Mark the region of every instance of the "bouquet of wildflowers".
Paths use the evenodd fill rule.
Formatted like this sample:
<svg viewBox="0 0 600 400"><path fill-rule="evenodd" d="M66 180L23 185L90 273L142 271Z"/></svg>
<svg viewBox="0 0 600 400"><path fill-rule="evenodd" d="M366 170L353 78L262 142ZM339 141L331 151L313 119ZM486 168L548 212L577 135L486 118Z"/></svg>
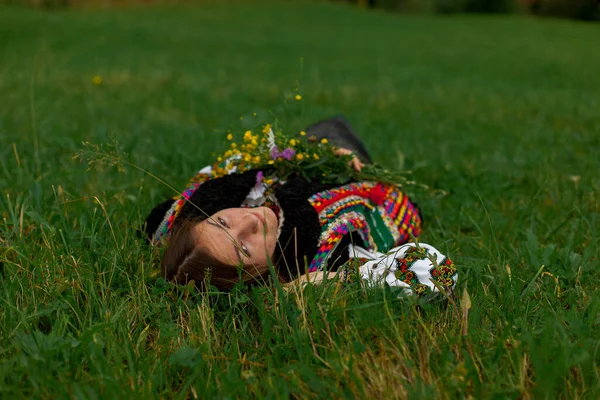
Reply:
<svg viewBox="0 0 600 400"><path fill-rule="evenodd" d="M274 179L284 181L291 176L299 176L309 180L319 180L325 183L333 183L342 184L352 180L374 180L386 183L392 183L399 186L416 183L406 177L411 172L391 171L376 165L364 165L359 171L352 166L353 154L340 155L339 151L325 138L319 140L303 131L296 135L288 135L280 129L274 128L271 123L253 130L248 130L244 133L241 143L235 142L233 134L228 134L229 149L217 157L217 161L212 170L213 177L220 177L234 171L241 172L251 169L259 169L264 168L265 172L258 177L268 184L272 183Z"/></svg>

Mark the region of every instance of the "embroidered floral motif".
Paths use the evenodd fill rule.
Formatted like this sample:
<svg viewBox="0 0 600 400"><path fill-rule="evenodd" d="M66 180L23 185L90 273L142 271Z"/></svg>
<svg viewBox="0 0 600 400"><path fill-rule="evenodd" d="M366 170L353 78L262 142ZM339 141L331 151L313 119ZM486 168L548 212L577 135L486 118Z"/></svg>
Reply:
<svg viewBox="0 0 600 400"><path fill-rule="evenodd" d="M394 274L397 279L411 286L416 294L420 295L432 289L428 286L418 281L416 274L410 269L417 261L426 260L431 256L427 249L423 247L418 248L414 246L405 251L404 257L395 259L396 269ZM451 289L455 283L454 278L457 273L455 265L449 258L445 257L436 268L435 264L429 270L429 274L435 283L447 290Z"/></svg>
<svg viewBox="0 0 600 400"><path fill-rule="evenodd" d="M430 274L435 280L439 285L447 289L453 287L454 283L453 278L457 272L456 266L450 259L446 257L439 265L437 268L435 266L430 269Z"/></svg>

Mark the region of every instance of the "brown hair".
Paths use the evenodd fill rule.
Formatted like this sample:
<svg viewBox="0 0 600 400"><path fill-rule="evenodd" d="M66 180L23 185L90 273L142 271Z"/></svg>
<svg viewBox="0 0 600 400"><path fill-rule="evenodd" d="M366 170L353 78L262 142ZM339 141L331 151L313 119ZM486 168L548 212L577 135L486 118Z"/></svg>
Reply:
<svg viewBox="0 0 600 400"><path fill-rule="evenodd" d="M162 257L161 266L161 273L164 278L179 284L187 284L192 281L202 290L206 290L206 284L214 285L221 290L228 290L241 280L245 282L255 282L265 280L269 273L269 266L256 266L252 265L244 266L226 264L218 260L201 244L196 243L192 230L200 221L190 220L180 225L172 234L169 239L168 245Z"/></svg>

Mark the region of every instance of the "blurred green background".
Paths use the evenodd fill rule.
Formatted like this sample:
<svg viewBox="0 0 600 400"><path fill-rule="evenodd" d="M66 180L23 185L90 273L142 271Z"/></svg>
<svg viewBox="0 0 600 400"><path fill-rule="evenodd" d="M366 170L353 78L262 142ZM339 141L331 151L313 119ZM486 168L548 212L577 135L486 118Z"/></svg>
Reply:
<svg viewBox="0 0 600 400"><path fill-rule="evenodd" d="M95 4L90 6L38 8L12 4L0 6L0 211L3 219L0 234L2 305L0 309L0 396L5 397L269 397L425 396L448 397L595 397L598 393L598 328L600 312L598 262L600 121L599 116L600 25L519 15L393 13L342 3L300 1L288 2L208 1L182 4ZM303 303L277 292L244 291L218 296L213 309L193 292L178 291L156 278L157 254L134 236L151 207L173 193L164 185L136 168L92 170L72 157L88 142L105 147L117 139L124 159L180 189L197 169L223 150L224 134L278 118L292 132L333 114L345 114L380 164L414 170L415 179L449 194L414 193L426 219L422 238L452 257L460 269L459 299L447 306L396 301L383 291L362 295L360 290L310 289Z"/></svg>
<svg viewBox="0 0 600 400"><path fill-rule="evenodd" d="M365 8L380 9L393 12L416 13L438 13L442 14L461 13L485 13L500 14L517 13L551 17L567 18L591 21L596 21L600 19L600 3L596 0L320 0L352 4ZM27 5L46 9L72 7L103 6L117 6L125 4L154 4L195 3L199 0L2 0L0 3Z"/></svg>

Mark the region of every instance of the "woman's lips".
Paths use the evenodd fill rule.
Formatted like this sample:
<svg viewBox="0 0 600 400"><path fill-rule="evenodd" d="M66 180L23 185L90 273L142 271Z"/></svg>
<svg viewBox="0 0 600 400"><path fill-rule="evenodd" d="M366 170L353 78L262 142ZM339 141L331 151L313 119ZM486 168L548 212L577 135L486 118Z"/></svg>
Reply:
<svg viewBox="0 0 600 400"><path fill-rule="evenodd" d="M263 215L259 212L253 212L254 216L262 223L263 227L265 226L265 219Z"/></svg>

